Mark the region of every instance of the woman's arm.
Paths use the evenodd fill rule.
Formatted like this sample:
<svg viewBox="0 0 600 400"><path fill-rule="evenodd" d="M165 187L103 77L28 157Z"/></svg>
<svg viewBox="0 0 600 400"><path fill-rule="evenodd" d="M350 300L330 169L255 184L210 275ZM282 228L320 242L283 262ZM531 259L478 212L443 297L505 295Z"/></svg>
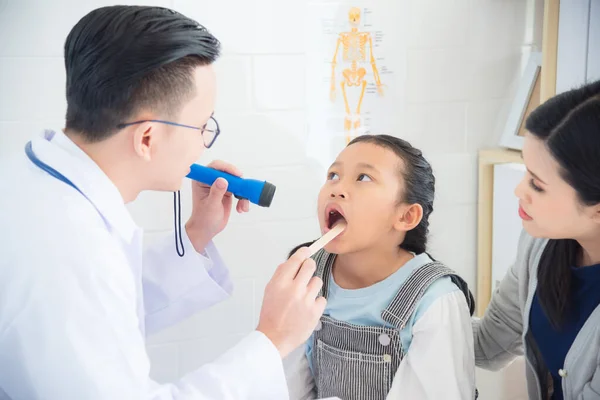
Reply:
<svg viewBox="0 0 600 400"><path fill-rule="evenodd" d="M473 318L473 330L476 366L486 369L497 371L509 364L515 357L523 354L522 339L523 328L521 311L518 302L518 288L517 275L514 266L509 270L494 295L482 319Z"/></svg>
<svg viewBox="0 0 600 400"><path fill-rule="evenodd" d="M493 295L490 303L482 319L473 321L473 329L476 365L479 367L491 370L499 370L511 362L515 357L523 354L523 345L522 341L523 329L523 311L521 306L528 293L520 293L519 287L528 287L528 263L530 257L534 257L536 253L542 251L545 245L545 241L535 239L523 232L520 238L516 261L507 272L498 289Z"/></svg>
<svg viewBox="0 0 600 400"><path fill-rule="evenodd" d="M600 354L598 357L598 366L590 381L586 383L581 394L577 398L577 400L591 400L600 398Z"/></svg>

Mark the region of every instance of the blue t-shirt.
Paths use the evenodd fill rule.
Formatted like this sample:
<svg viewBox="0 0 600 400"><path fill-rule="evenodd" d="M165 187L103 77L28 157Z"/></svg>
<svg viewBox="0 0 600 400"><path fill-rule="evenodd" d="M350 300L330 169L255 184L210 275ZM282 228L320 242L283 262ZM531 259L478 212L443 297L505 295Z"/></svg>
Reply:
<svg viewBox="0 0 600 400"><path fill-rule="evenodd" d="M530 315L530 328L545 363L552 376L554 385L554 393L552 400L563 400L562 381L558 371L564 367L565 358L577 335L591 314L600 304L600 264L589 267L572 268L572 302L571 310L561 329L557 331L550 322L542 308L536 291L532 303Z"/></svg>
<svg viewBox="0 0 600 400"><path fill-rule="evenodd" d="M357 289L343 289L336 284L332 274L330 275L327 299L327 304L324 314L336 320L352 324L364 326L391 327L382 317L381 315L395 297L401 285L410 275L412 271L419 267L432 262L430 257L426 253L422 253L409 261L386 279L368 287ZM408 352L412 339L412 327L434 301L444 295L459 290L449 277L444 277L435 281L425 292L406 326L400 333L400 337L404 351ZM312 335L307 342L306 354L312 369L312 361L311 357L313 344Z"/></svg>

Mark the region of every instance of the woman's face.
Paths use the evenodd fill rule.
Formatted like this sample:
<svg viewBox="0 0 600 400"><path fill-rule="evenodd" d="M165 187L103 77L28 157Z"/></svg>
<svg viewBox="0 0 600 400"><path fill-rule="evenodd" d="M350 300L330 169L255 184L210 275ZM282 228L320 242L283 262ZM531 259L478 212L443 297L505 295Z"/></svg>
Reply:
<svg viewBox="0 0 600 400"><path fill-rule="evenodd" d="M519 214L523 221L523 227L531 236L555 239L571 239L580 240L596 236L600 231L600 209L598 205L586 206L581 203L575 190L560 176L560 167L547 148L544 142L531 134L526 134L522 154L527 171L523 179L514 191L519 200Z"/></svg>

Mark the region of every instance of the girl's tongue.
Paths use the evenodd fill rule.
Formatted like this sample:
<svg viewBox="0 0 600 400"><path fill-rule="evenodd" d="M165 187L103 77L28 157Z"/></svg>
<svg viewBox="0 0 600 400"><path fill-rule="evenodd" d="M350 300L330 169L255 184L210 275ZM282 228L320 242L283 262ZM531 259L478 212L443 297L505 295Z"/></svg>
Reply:
<svg viewBox="0 0 600 400"><path fill-rule="evenodd" d="M345 224L347 224L346 220L339 212L335 211L331 211L329 216L328 227L330 229L334 227L337 223L342 222Z"/></svg>

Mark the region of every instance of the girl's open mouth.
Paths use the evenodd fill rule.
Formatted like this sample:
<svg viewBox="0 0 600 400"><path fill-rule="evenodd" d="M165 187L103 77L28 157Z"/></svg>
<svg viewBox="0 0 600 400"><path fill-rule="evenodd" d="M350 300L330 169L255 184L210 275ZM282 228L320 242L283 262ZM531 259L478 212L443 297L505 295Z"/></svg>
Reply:
<svg viewBox="0 0 600 400"><path fill-rule="evenodd" d="M336 205L331 204L326 209L326 225L328 229L332 229L337 223L342 222L347 223L346 219L341 208Z"/></svg>

